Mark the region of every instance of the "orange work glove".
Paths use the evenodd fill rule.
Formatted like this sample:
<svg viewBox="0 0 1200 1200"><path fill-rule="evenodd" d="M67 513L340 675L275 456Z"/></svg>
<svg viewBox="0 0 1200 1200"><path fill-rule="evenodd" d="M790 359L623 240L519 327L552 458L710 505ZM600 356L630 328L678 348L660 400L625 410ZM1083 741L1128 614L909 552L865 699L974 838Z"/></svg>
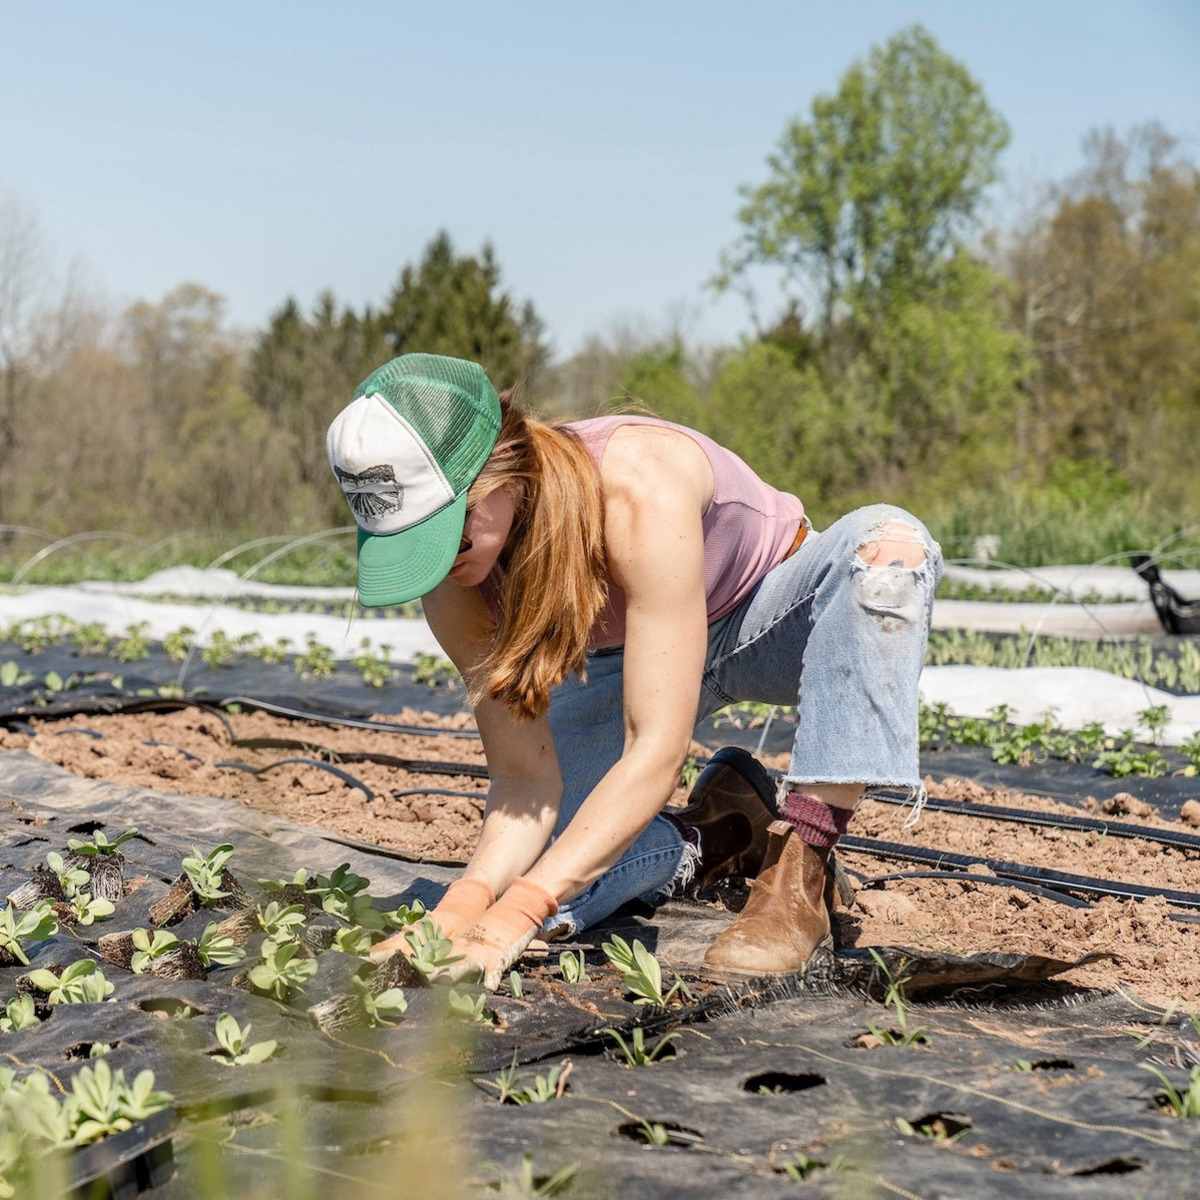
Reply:
<svg viewBox="0 0 1200 1200"><path fill-rule="evenodd" d="M454 950L465 957L463 961L446 967L444 976L453 979L481 979L486 990L495 990L506 971L520 956L546 920L558 913L558 903L553 895L524 877L517 877L499 900L495 903L475 923L454 937Z"/></svg>
<svg viewBox="0 0 1200 1200"><path fill-rule="evenodd" d="M445 937L452 938L454 934L472 924L495 903L495 895L490 886L479 878L460 878L450 884L439 903L427 915L435 921ZM372 947L368 957L375 962L384 962L398 951L411 958L411 950L405 936L415 926L411 925Z"/></svg>

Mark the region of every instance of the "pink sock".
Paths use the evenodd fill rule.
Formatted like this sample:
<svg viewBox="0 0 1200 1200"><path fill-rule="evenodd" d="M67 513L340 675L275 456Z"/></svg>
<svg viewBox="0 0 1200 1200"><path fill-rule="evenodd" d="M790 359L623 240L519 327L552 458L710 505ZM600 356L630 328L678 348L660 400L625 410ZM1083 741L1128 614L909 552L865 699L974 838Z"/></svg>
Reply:
<svg viewBox="0 0 1200 1200"><path fill-rule="evenodd" d="M787 793L781 805L780 815L797 830L801 840L817 849L826 850L832 849L846 831L853 814L851 810L828 805L814 797L792 789Z"/></svg>

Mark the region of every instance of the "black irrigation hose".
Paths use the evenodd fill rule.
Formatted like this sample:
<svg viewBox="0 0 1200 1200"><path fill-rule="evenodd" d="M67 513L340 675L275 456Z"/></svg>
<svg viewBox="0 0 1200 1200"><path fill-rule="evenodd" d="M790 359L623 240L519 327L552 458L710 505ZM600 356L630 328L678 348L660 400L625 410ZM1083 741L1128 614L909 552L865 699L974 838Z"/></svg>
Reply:
<svg viewBox="0 0 1200 1200"><path fill-rule="evenodd" d="M960 871L929 871L896 872L876 876L860 877L863 888L895 880L914 879L947 879L961 882L967 878L972 882L1016 888L1038 897L1076 908L1090 909L1093 905L1088 901L1075 896L1021 880L982 875Z"/></svg>
<svg viewBox="0 0 1200 1200"><path fill-rule="evenodd" d="M1200 894L1114 881L1108 881L988 858L958 854L846 835L839 842L839 848L880 857L927 864L936 869L955 867L965 870L972 866L983 865L999 876L1043 884L1061 890L1102 897L1109 896L1124 899L1140 899L1161 898L1180 907L1200 910Z"/></svg>
<svg viewBox="0 0 1200 1200"><path fill-rule="evenodd" d="M301 757L289 757L258 767L234 761L221 761L216 763L215 767L235 769L258 776L284 765L297 764L319 768L339 778L350 788L356 788L364 792L368 803L374 800L375 794L368 786L351 774L336 766L317 759Z"/></svg>
<svg viewBox="0 0 1200 1200"><path fill-rule="evenodd" d="M241 705L257 709L268 713L327 724L387 732L396 732L421 736L433 735L475 739L479 739L479 731L472 729L449 729L374 721L364 718L338 716L321 712L295 709L254 698L239 695L225 698L219 702L222 706Z"/></svg>
<svg viewBox="0 0 1200 1200"><path fill-rule="evenodd" d="M973 804L930 797L925 800L925 807L931 810L1022 824L1100 833L1119 837L1140 839L1184 849L1200 851L1200 836L1172 830L1166 830L1088 817L1075 817L1033 810ZM886 803L900 805L910 802L906 796L884 791L871 791L871 798Z"/></svg>
<svg viewBox="0 0 1200 1200"><path fill-rule="evenodd" d="M347 752L337 754L340 760L346 762L368 762L380 765L393 767L415 773L453 775L484 779L490 778L486 765L480 764L458 763L434 760L404 759L390 755L367 752Z"/></svg>
<svg viewBox="0 0 1200 1200"><path fill-rule="evenodd" d="M390 794L393 800L415 795L432 795L472 799L473 798L482 798L484 794L479 792L468 792L459 790L436 788L413 788L409 789L393 790Z"/></svg>

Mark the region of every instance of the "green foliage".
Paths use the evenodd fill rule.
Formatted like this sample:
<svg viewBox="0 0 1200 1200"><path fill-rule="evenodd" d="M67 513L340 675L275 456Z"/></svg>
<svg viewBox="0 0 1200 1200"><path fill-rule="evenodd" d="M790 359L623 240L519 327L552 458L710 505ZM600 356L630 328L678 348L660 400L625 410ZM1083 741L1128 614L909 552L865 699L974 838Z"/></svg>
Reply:
<svg viewBox="0 0 1200 1200"><path fill-rule="evenodd" d="M843 305L884 311L899 298L919 297L931 289L940 264L974 220L986 188L997 178L997 157L1009 139L1007 124L987 103L979 86L962 65L944 53L925 30L918 25L895 35L845 72L834 95L815 98L810 122L791 121L770 160L767 183L742 190L747 202L738 216L745 229L740 245L724 258L721 282L728 284L754 263L783 267L790 277L804 279L818 302L822 327L829 331Z"/></svg>
<svg viewBox="0 0 1200 1200"><path fill-rule="evenodd" d="M573 984L590 982L590 977L587 970L585 955L581 952L562 951L559 958L559 965L562 976L565 982Z"/></svg>
<svg viewBox="0 0 1200 1200"><path fill-rule="evenodd" d="M499 1195L526 1198L549 1197L565 1192L570 1186L580 1164L576 1162L567 1165L550 1175L539 1179L534 1172L532 1151L524 1151L519 1169L510 1172L496 1164L492 1164L497 1177L493 1188Z"/></svg>
<svg viewBox="0 0 1200 1200"><path fill-rule="evenodd" d="M372 993L367 983L357 977L353 977L351 981L358 1000L366 1014L368 1026L379 1027L395 1026L397 1018L407 1010L407 1001L401 989L397 987L389 988L377 995Z"/></svg>
<svg viewBox="0 0 1200 1200"><path fill-rule="evenodd" d="M930 1038L924 1031L910 1023L909 1010L904 989L909 977L902 974L893 974L886 961L873 947L868 950L887 983L883 1005L894 1010L898 1029L887 1029L868 1023L867 1028L880 1044L904 1046L930 1044Z"/></svg>
<svg viewBox="0 0 1200 1200"><path fill-rule="evenodd" d="M134 948L130 963L130 970L136 974L143 973L150 969L152 963L178 947L181 943L180 939L169 931L160 929L151 931L141 927L132 932L132 944Z"/></svg>
<svg viewBox="0 0 1200 1200"><path fill-rule="evenodd" d="M808 1180L819 1170L824 1169L832 1171L844 1170L844 1160L840 1155L827 1162L811 1157L800 1151L794 1151L791 1162L782 1163L779 1168L780 1173L784 1174L793 1182L803 1182Z"/></svg>
<svg viewBox="0 0 1200 1200"><path fill-rule="evenodd" d="M282 906L276 901L270 901L264 906L259 906L257 913L257 921L260 928L270 937L281 935L285 938L293 936L304 924L306 920L304 906L299 904Z"/></svg>
<svg viewBox="0 0 1200 1200"><path fill-rule="evenodd" d="M56 852L49 852L46 857L46 866L56 877L62 889L64 897L69 899L75 896L90 883L91 876L88 871L78 867L72 868L67 867L61 855Z"/></svg>
<svg viewBox="0 0 1200 1200"><path fill-rule="evenodd" d="M512 1061L494 1080L481 1082L496 1089L499 1103L521 1106L544 1103L551 1100L561 1098L566 1088L566 1082L571 1070L571 1063L565 1062L550 1069L546 1075L535 1075L531 1082L519 1074L517 1065L518 1055L515 1050Z"/></svg>
<svg viewBox="0 0 1200 1200"><path fill-rule="evenodd" d="M48 969L40 969L29 972L27 977L30 984L46 994L47 1003L52 1005L61 1004L94 1003L104 1001L114 991L114 985L106 979L96 962L91 959L80 959L64 968L60 975Z"/></svg>
<svg viewBox="0 0 1200 1200"><path fill-rule="evenodd" d="M279 1043L274 1039L254 1043L250 1042L251 1023L242 1028L232 1014L224 1013L219 1015L216 1021L215 1031L221 1050L212 1056L216 1061L231 1065L252 1065L267 1061L275 1052Z"/></svg>
<svg viewBox="0 0 1200 1200"><path fill-rule="evenodd" d="M1177 1089L1162 1070L1150 1064L1141 1064L1143 1068L1153 1073L1163 1086L1157 1098L1161 1107L1177 1118L1188 1119L1200 1117L1200 1065L1192 1066L1188 1083L1182 1089Z"/></svg>
<svg viewBox="0 0 1200 1200"><path fill-rule="evenodd" d="M351 660L354 667L359 670L365 684L372 687L385 687L396 674L388 658L392 647L386 644L380 646L377 653L373 652L371 641L365 637L361 643L361 652Z"/></svg>
<svg viewBox="0 0 1200 1200"><path fill-rule="evenodd" d="M447 994L449 1009L452 1014L462 1019L477 1023L490 1024L494 1021L487 1005L487 998L485 993L474 994L460 991L452 987Z"/></svg>
<svg viewBox="0 0 1200 1200"><path fill-rule="evenodd" d="M661 1007L682 1004L684 998L691 999L692 995L686 984L677 974L670 989L664 992L661 966L656 958L638 939L631 945L618 935L613 935L612 939L602 945L603 952L622 975L625 987L637 997L634 1004Z"/></svg>
<svg viewBox="0 0 1200 1200"><path fill-rule="evenodd" d="M376 326L394 354L418 351L468 359L482 364L498 390L532 382L548 358L541 322L530 302L519 306L507 292L501 291L501 273L491 244L485 244L478 256L456 254L449 235L442 231L427 246L419 264L405 266L393 291L376 318Z"/></svg>
<svg viewBox="0 0 1200 1200"><path fill-rule="evenodd" d="M138 829L134 827L123 832L115 839L110 841L102 830L98 829L92 834L91 840L75 839L69 839L68 848L72 853L85 856L104 856L118 853L120 846L138 835Z"/></svg>
<svg viewBox="0 0 1200 1200"><path fill-rule="evenodd" d="M24 687L33 680L33 674L20 668L19 664L12 660L9 660L0 665L0 686L9 687Z"/></svg>
<svg viewBox="0 0 1200 1200"><path fill-rule="evenodd" d="M409 960L413 969L426 978L430 978L444 967L462 960L463 955L453 953L453 941L443 936L440 928L431 916L425 916L403 935L410 949Z"/></svg>
<svg viewBox="0 0 1200 1200"><path fill-rule="evenodd" d="M302 992L306 982L316 974L318 966L315 960L305 957L301 946L296 941L267 939L262 946L262 961L250 969L249 980L254 990L286 1003L294 992Z"/></svg>
<svg viewBox="0 0 1200 1200"><path fill-rule="evenodd" d="M197 953L203 966L207 968L214 966L231 965L245 958L245 950L230 936L220 933L217 922L208 922L196 944Z"/></svg>
<svg viewBox="0 0 1200 1200"><path fill-rule="evenodd" d="M150 655L149 628L148 622L138 622L128 627L124 638L118 640L112 652L114 658L121 662L130 662L142 660Z"/></svg>
<svg viewBox="0 0 1200 1200"><path fill-rule="evenodd" d="M218 901L229 897L231 893L222 887L226 864L235 850L231 844L221 844L205 855L193 845L193 855L182 859L182 870L187 877L194 893L202 906L209 907L215 905Z"/></svg>
<svg viewBox="0 0 1200 1200"><path fill-rule="evenodd" d="M178 629L167 633L163 638L162 643L164 651L172 661L183 662L187 657L193 644L193 640L196 630L190 626L184 625Z"/></svg>
<svg viewBox="0 0 1200 1200"><path fill-rule="evenodd" d="M29 960L24 951L23 943L43 941L53 937L58 931L58 925L51 903L47 900L41 900L30 910L17 915L10 901L0 912L0 958L6 958L28 965Z"/></svg>
<svg viewBox="0 0 1200 1200"><path fill-rule="evenodd" d="M675 1050L672 1043L678 1035L674 1033L665 1034L652 1048L647 1048L645 1041L645 1032L642 1026L633 1026L628 1042L618 1030L610 1027L602 1030L614 1039L628 1067L647 1066L657 1061L675 1058Z"/></svg>
<svg viewBox="0 0 1200 1200"><path fill-rule="evenodd" d="M30 994L18 996L9 1001L5 1007L3 1015L0 1015L0 1031L7 1032L17 1032L41 1023L35 1012L36 1007L34 999Z"/></svg>
<svg viewBox="0 0 1200 1200"><path fill-rule="evenodd" d="M416 650L413 655L413 682L433 688L443 685L452 690L461 685L462 681L457 669L451 661L443 656Z"/></svg>
<svg viewBox="0 0 1200 1200"><path fill-rule="evenodd" d="M152 1071L144 1070L137 1075L132 1084L127 1083L122 1070L112 1071L102 1056L94 1065L81 1067L72 1080L72 1091L63 1104L73 1145L84 1145L114 1133L121 1132L168 1106L172 1099L171 1094L154 1090L155 1078Z"/></svg>
<svg viewBox="0 0 1200 1200"><path fill-rule="evenodd" d="M111 915L115 909L114 903L106 899L92 897L89 893L77 892L69 898L69 905L74 916L76 925L90 926L97 920Z"/></svg>
<svg viewBox="0 0 1200 1200"><path fill-rule="evenodd" d="M679 787L689 789L693 787L701 772L701 768L696 756L688 754L681 769L679 780Z"/></svg>
<svg viewBox="0 0 1200 1200"><path fill-rule="evenodd" d="M294 664L295 671L304 678L322 679L331 677L336 671L336 661L331 648L323 644L312 633L306 636L306 648L304 653L296 657Z"/></svg>

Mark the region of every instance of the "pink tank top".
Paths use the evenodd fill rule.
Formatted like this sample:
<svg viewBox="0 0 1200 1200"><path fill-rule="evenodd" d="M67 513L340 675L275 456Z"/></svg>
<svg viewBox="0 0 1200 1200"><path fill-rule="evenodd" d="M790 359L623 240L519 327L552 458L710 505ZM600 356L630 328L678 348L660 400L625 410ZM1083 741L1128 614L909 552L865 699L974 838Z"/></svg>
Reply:
<svg viewBox="0 0 1200 1200"><path fill-rule="evenodd" d="M699 432L655 418L615 415L573 422L567 427L574 431L599 467L609 438L620 425L639 424L671 428L691 438L704 451L714 475L713 499L702 519L707 620L711 624L735 608L767 572L784 559L804 518L802 501L763 482L740 457ZM624 644L626 595L609 580L607 602L592 630L591 645L595 650ZM498 565L479 589L494 618L500 617L504 572Z"/></svg>

